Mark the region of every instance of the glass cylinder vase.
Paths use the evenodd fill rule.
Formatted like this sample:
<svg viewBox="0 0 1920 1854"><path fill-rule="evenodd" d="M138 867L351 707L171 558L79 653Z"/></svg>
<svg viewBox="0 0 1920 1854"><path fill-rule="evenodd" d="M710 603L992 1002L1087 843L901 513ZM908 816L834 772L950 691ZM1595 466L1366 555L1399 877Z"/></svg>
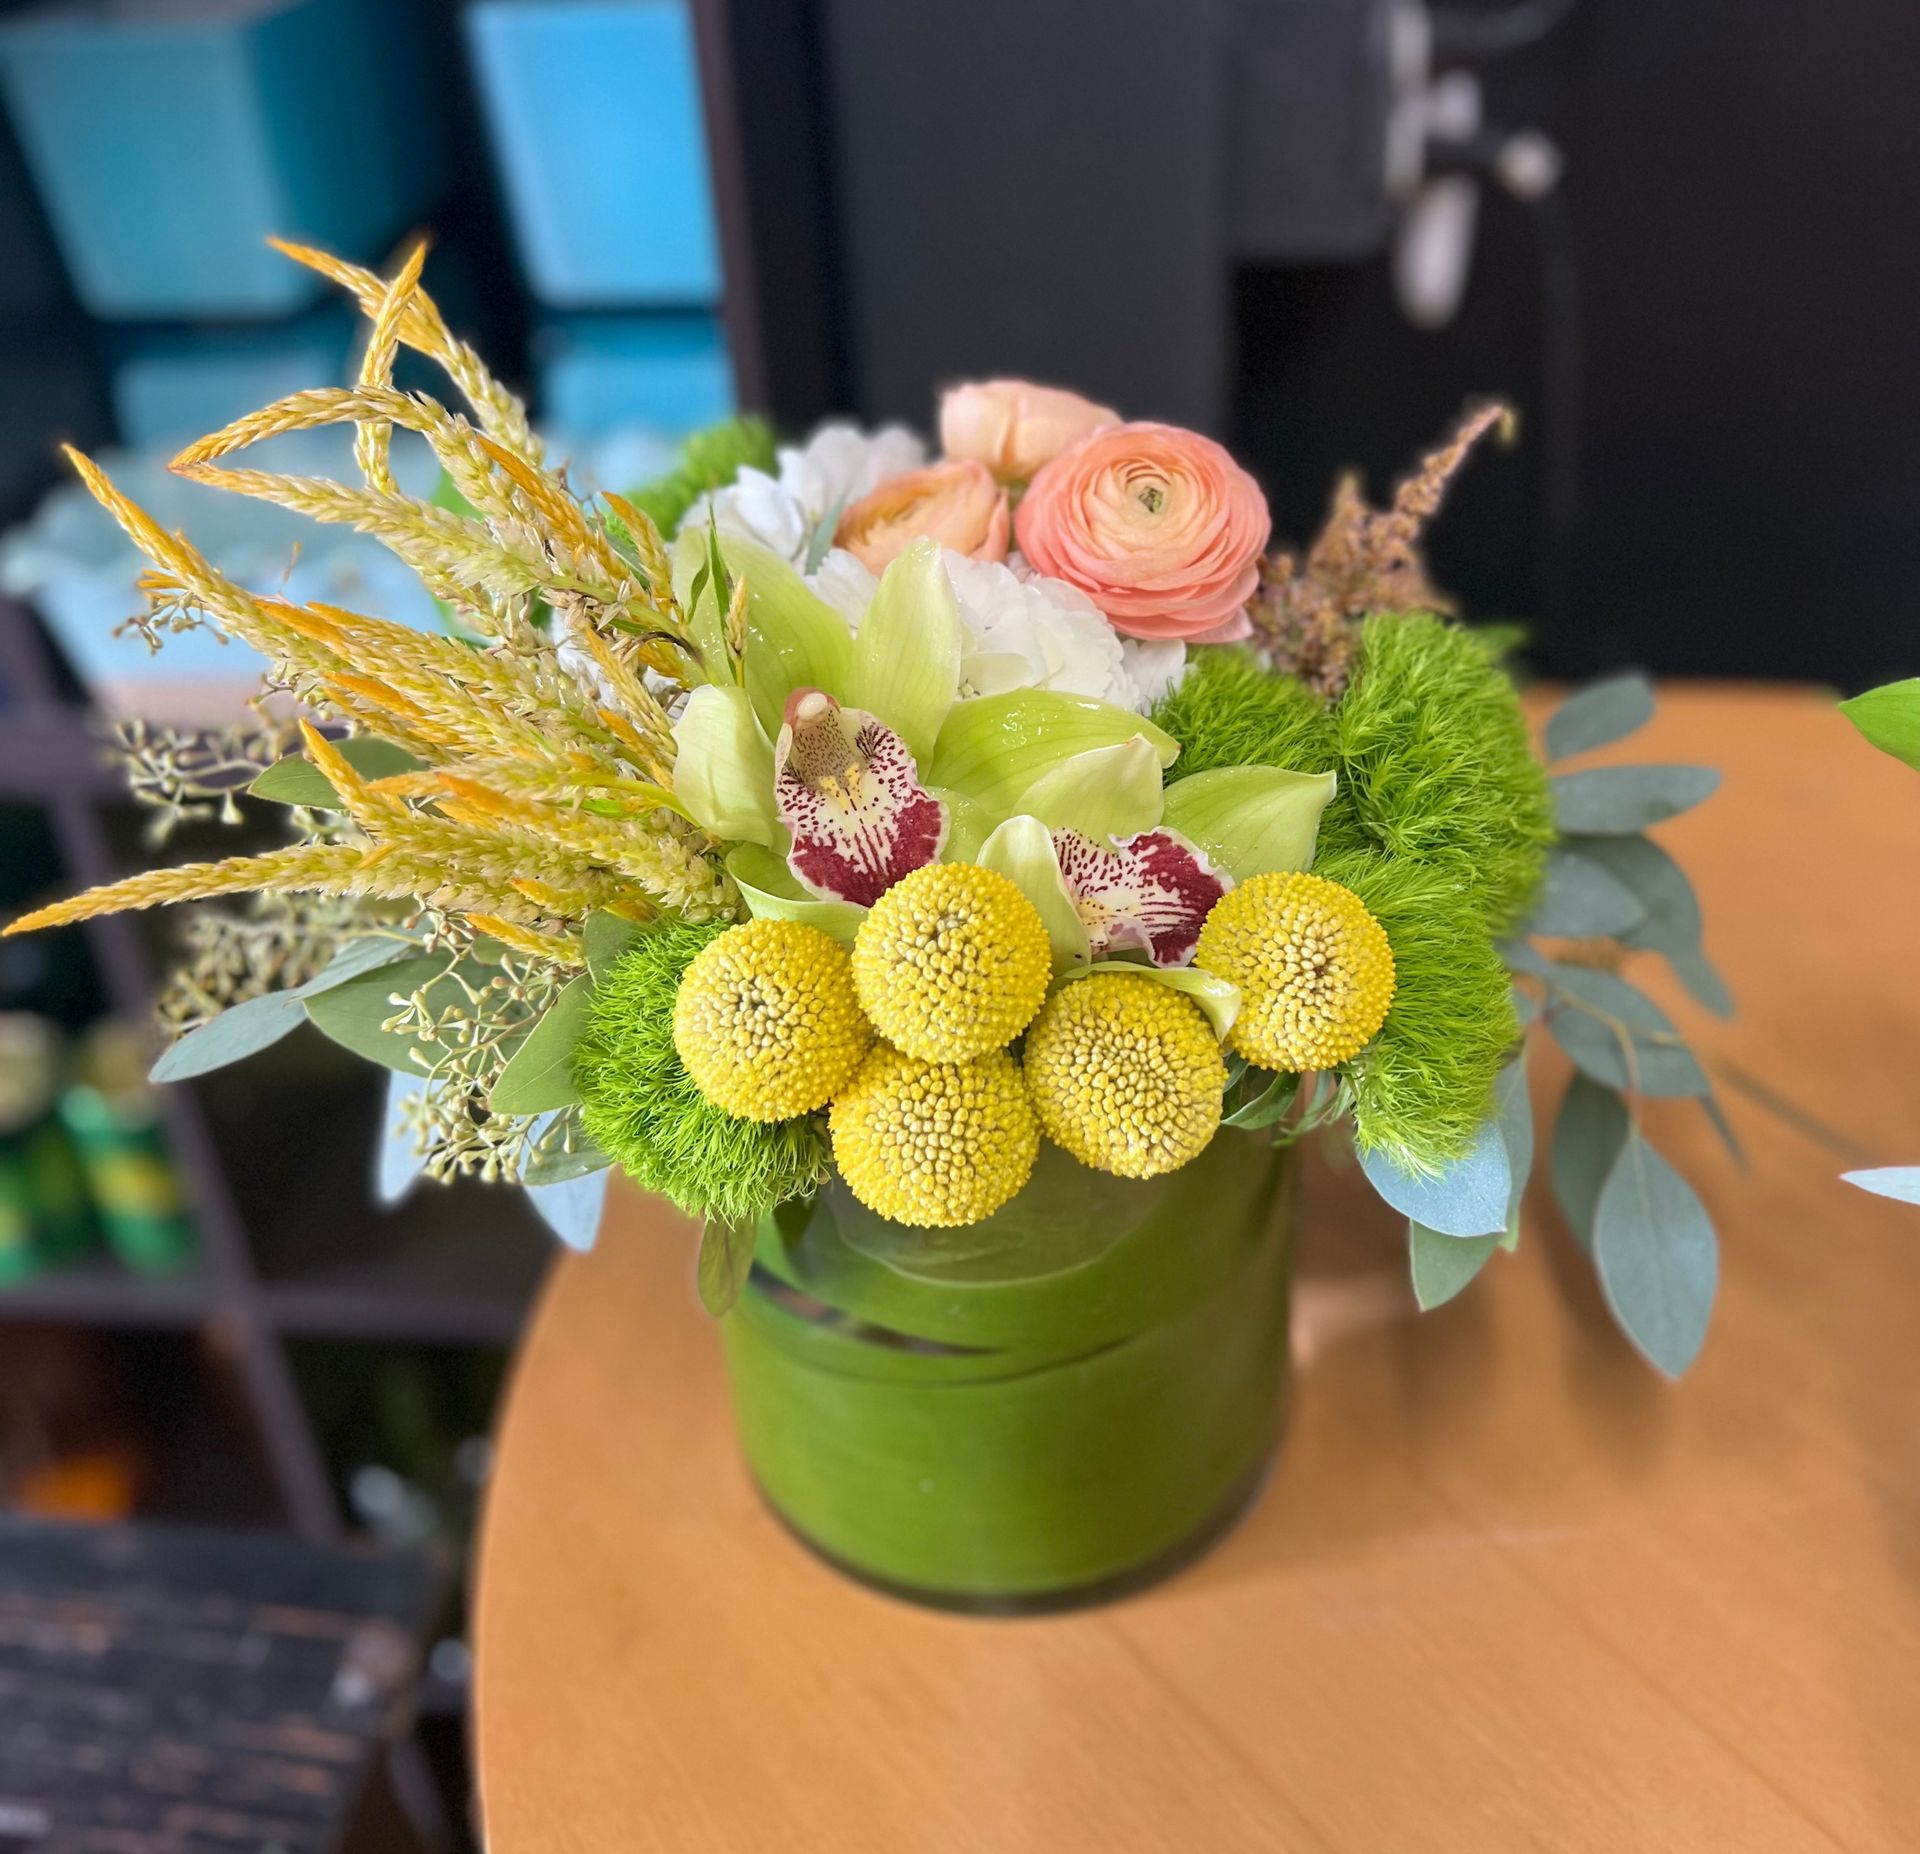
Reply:
<svg viewBox="0 0 1920 1854"><path fill-rule="evenodd" d="M1031 1183L994 1217L964 1230L908 1230L862 1208L836 1179L812 1201L762 1225L752 1278L722 1328L741 1442L762 1494L794 1533L841 1569L898 1594L941 1606L988 1612L1062 1607L1119 1594L1178 1567L1223 1531L1250 1500L1274 1441L1288 1379L1288 1157L1261 1138L1224 1131L1186 1168L1151 1182L1114 1180L1046 1147Z"/></svg>

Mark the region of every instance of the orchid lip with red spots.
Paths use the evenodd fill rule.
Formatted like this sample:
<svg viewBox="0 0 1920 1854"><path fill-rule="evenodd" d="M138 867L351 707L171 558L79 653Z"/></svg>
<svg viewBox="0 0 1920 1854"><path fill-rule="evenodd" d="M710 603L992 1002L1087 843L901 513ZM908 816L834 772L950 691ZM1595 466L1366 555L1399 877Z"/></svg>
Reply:
<svg viewBox="0 0 1920 1854"><path fill-rule="evenodd" d="M865 711L843 706L819 689L801 688L789 694L775 751L775 794L779 817L793 837L788 863L798 880L817 897L869 906L903 876L937 858L945 842L949 820L946 806L921 785L914 758L900 737Z"/></svg>
<svg viewBox="0 0 1920 1854"><path fill-rule="evenodd" d="M1070 829L1052 833L1061 874L1087 929L1095 961L1118 949L1146 952L1157 967L1178 967L1189 962L1208 911L1233 886L1231 878L1194 845L1171 830L1157 828L1102 845Z"/></svg>

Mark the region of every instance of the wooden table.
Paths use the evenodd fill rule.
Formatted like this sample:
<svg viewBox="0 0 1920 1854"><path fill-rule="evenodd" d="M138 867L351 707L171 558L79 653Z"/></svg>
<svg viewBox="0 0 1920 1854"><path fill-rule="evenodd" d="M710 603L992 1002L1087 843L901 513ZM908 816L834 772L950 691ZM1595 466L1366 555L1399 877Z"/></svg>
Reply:
<svg viewBox="0 0 1920 1854"><path fill-rule="evenodd" d="M1297 1314L1298 1402L1277 1471L1252 1516L1199 1566L1137 1600L1060 1619L980 1622L921 1612L856 1588L800 1550L757 1502L734 1453L715 1339L693 1299L690 1231L631 1193L617 1201L597 1251L558 1268L513 1387L486 1534L478 1613L478 1751L491 1854L818 1849L840 1854L1188 1854L1331 1849L1366 1854L1920 1848L1920 1214L1837 1183L1846 1158L1760 1109L1729 1077L1753 1073L1858 1146L1860 1163L1920 1159L1920 779L1862 745L1824 699L1806 692L1679 688L1625 757L1710 760L1728 771L1724 793L1663 833L1703 890L1710 948L1743 1002L1735 1025L1685 1015L1752 1157L1737 1171L1695 1105L1651 1108L1650 1133L1703 1193L1723 1234L1723 1296L1703 1358L1680 1387L1662 1383L1619 1341L1536 1173L1522 1247L1436 1315L1413 1311L1401 1225L1349 1177L1309 1161ZM1557 1098L1566 1067L1547 1049L1535 1055L1541 1101Z"/></svg>

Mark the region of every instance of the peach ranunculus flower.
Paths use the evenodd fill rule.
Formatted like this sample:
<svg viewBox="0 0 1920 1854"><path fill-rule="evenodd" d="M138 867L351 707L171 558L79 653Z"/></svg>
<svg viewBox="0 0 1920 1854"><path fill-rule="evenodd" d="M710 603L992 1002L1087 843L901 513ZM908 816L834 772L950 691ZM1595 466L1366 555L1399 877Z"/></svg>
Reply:
<svg viewBox="0 0 1920 1854"><path fill-rule="evenodd" d="M945 462L894 477L844 509L834 539L877 576L915 541L926 536L976 561L1003 562L1009 547L1009 510L1007 494L980 462Z"/></svg>
<svg viewBox="0 0 1920 1854"><path fill-rule="evenodd" d="M1134 423L1095 433L1040 470L1016 512L1016 529L1021 553L1037 572L1067 581L1087 594L1121 633L1138 638L1220 643L1249 634L1245 606L1253 593L1270 528L1269 510L1260 487L1217 442L1191 431L1156 423Z"/></svg>
<svg viewBox="0 0 1920 1854"><path fill-rule="evenodd" d="M1120 424L1119 413L1070 391L1005 379L957 385L943 393L938 414L942 449L948 458L980 462L1003 482L1026 482L1062 451L1091 433Z"/></svg>

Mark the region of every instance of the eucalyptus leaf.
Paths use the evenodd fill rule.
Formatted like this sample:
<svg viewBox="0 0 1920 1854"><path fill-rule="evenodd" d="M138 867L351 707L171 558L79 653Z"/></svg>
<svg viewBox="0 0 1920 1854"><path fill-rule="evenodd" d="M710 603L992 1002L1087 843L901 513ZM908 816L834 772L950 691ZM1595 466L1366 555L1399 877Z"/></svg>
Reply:
<svg viewBox="0 0 1920 1854"><path fill-rule="evenodd" d="M1179 744L1155 724L1130 711L1092 699L1048 690L1024 689L1003 694L964 699L955 704L942 727L930 769L923 768L923 783L960 790L1002 817L1012 814L1021 793L1045 772L1079 752L1120 744L1137 736L1151 743L1163 768L1174 763Z"/></svg>
<svg viewBox="0 0 1920 1854"><path fill-rule="evenodd" d="M1542 978L1550 977L1553 969L1552 963L1542 954L1523 938L1501 938L1494 943L1502 960L1511 970Z"/></svg>
<svg viewBox="0 0 1920 1854"><path fill-rule="evenodd" d="M621 955L646 930L641 926L605 911L597 911L586 918L583 931L583 942L589 973L596 984L603 983Z"/></svg>
<svg viewBox="0 0 1920 1854"><path fill-rule="evenodd" d="M377 1150L374 1179L374 1200L383 1208L394 1208L409 1197L424 1171L425 1156L415 1129L408 1122L409 1105L426 1091L425 1075L392 1070L388 1073L382 1121L382 1136Z"/></svg>
<svg viewBox="0 0 1920 1854"><path fill-rule="evenodd" d="M1665 953L1698 948L1703 924L1697 897L1683 870L1663 848L1641 834L1579 835L1567 838L1559 853L1575 856L1590 867L1598 867L1639 902L1640 920L1627 923L1622 936L1638 947Z"/></svg>
<svg viewBox="0 0 1920 1854"><path fill-rule="evenodd" d="M1920 771L1920 678L1911 678L1874 688L1839 704L1840 709L1869 743Z"/></svg>
<svg viewBox="0 0 1920 1854"><path fill-rule="evenodd" d="M258 996L226 1009L207 1022L186 1033L166 1049L152 1067L148 1078L155 1083L175 1082L197 1076L239 1061L281 1040L305 1020L305 1008L301 999L291 991L277 991Z"/></svg>
<svg viewBox="0 0 1920 1854"><path fill-rule="evenodd" d="M1709 1216L1697 1196L1670 1164L1636 1130L1630 1131L1601 1190L1594 1218L1593 1255L1604 1293L1619 1324L1642 1354L1661 1371L1676 1378L1691 1364L1703 1343L1717 1287L1717 1242Z"/></svg>
<svg viewBox="0 0 1920 1854"><path fill-rule="evenodd" d="M586 1130L577 1107L569 1107L553 1112L535 1132L544 1149L520 1171L523 1185L545 1185L563 1182L611 1167L613 1158L601 1149Z"/></svg>
<svg viewBox="0 0 1920 1854"><path fill-rule="evenodd" d="M1457 1296L1475 1277L1502 1242L1498 1235L1460 1237L1443 1235L1415 1221L1409 1221L1410 1270L1416 1299L1422 1311L1430 1311Z"/></svg>
<svg viewBox="0 0 1920 1854"><path fill-rule="evenodd" d="M1842 1174L1843 1180L1873 1194L1904 1203L1920 1205L1920 1166L1904 1166L1858 1170Z"/></svg>
<svg viewBox="0 0 1920 1854"><path fill-rule="evenodd" d="M1656 1097L1684 1097L1707 1093L1710 1081L1663 1011L1642 993L1617 975L1556 963L1548 980L1555 994L1547 1023L1555 1039L1584 1072L1608 1087Z"/></svg>
<svg viewBox="0 0 1920 1854"><path fill-rule="evenodd" d="M743 687L713 684L692 689L673 728L676 746L673 774L673 791L695 822L723 841L755 843L771 849L785 841L776 808L774 753Z"/></svg>
<svg viewBox="0 0 1920 1854"><path fill-rule="evenodd" d="M299 986L262 995L235 1005L181 1037L160 1056L148 1079L162 1083L186 1079L231 1064L277 1042L307 1019L303 1001L415 953L417 941L397 933L355 939L340 948L322 971Z"/></svg>
<svg viewBox="0 0 1920 1854"><path fill-rule="evenodd" d="M1238 1016L1243 996L1238 985L1194 967L1159 967L1143 961L1116 959L1098 961L1069 973L1064 983L1103 972L1143 978L1188 996L1206 1016L1217 1038L1224 1042Z"/></svg>
<svg viewBox="0 0 1920 1854"><path fill-rule="evenodd" d="M573 1250L583 1252L593 1247L603 1213L611 1172L605 1168L552 1183L524 1186L526 1200L550 1230Z"/></svg>
<svg viewBox="0 0 1920 1854"><path fill-rule="evenodd" d="M992 832L977 854L976 863L1011 880L1039 914L1048 936L1055 975L1086 969L1092 957L1089 933L1062 874L1050 831L1039 818L1023 814L1009 818Z"/></svg>
<svg viewBox="0 0 1920 1854"><path fill-rule="evenodd" d="M936 737L958 694L963 635L958 605L937 541L927 537L912 544L887 566L854 640L850 689L852 705L870 712L901 737L919 767L930 763Z"/></svg>
<svg viewBox="0 0 1920 1854"><path fill-rule="evenodd" d="M1435 1176L1404 1169L1388 1151L1378 1148L1360 1155L1362 1169L1377 1191L1395 1209L1439 1234L1452 1237L1505 1234L1511 1193L1511 1173L1497 1118L1482 1124L1469 1151Z"/></svg>
<svg viewBox="0 0 1920 1854"><path fill-rule="evenodd" d="M1305 773L1264 766L1214 768L1180 780L1166 793L1164 823L1197 845L1238 881L1263 873L1301 871L1312 866L1321 816L1338 788L1335 773Z"/></svg>
<svg viewBox="0 0 1920 1854"><path fill-rule="evenodd" d="M411 1074L422 1074L445 1053L402 1032L384 1030L382 1024L396 1016L402 1007L393 1000L427 988L447 974L452 959L445 953L417 955L370 970L304 1000L305 1014L324 1035L366 1059Z"/></svg>
<svg viewBox="0 0 1920 1854"><path fill-rule="evenodd" d="M1496 1082L1496 1113L1501 1139L1507 1155L1510 1183L1506 1228L1503 1243L1508 1249L1517 1246L1520 1230L1519 1219L1522 1200L1531 1173L1535 1154L1534 1127L1526 1068L1526 1050L1524 1045L1502 1071Z"/></svg>
<svg viewBox="0 0 1920 1854"><path fill-rule="evenodd" d="M757 845L740 845L729 851L724 863L751 915L757 918L790 919L813 925L844 945L851 943L868 910L855 903L823 900L804 889L784 859Z"/></svg>
<svg viewBox="0 0 1920 1854"><path fill-rule="evenodd" d="M1560 937L1590 937L1619 935L1643 921L1646 910L1633 890L1595 859L1563 844L1549 855L1541 890L1527 928L1529 933Z"/></svg>
<svg viewBox="0 0 1920 1854"><path fill-rule="evenodd" d="M303 754L292 754L265 769L247 789L252 795L282 803L318 809L340 809L340 797L322 772ZM420 769L423 763L405 749L375 736L363 735L336 740L332 744L355 772L368 779L378 779Z"/></svg>
<svg viewBox="0 0 1920 1854"><path fill-rule="evenodd" d="M1624 944L1664 955L1684 986L1702 1006L1722 1016L1730 1014L1733 1004L1724 984L1701 950L1702 914L1695 891L1683 868L1660 845L1641 835L1575 837L1567 840L1566 848L1600 865L1635 893L1643 910L1643 919L1620 934Z"/></svg>
<svg viewBox="0 0 1920 1854"><path fill-rule="evenodd" d="M315 996L362 974L416 955L419 940L414 934L395 932L356 939L343 944L319 973L291 991L290 995L302 999Z"/></svg>
<svg viewBox="0 0 1920 1854"><path fill-rule="evenodd" d="M1146 739L1137 736L1127 741L1075 754L1038 776L1015 801L1016 812L1032 815L1050 829L1070 829L1100 843L1150 830L1161 822L1165 799L1159 753Z"/></svg>
<svg viewBox="0 0 1920 1854"><path fill-rule="evenodd" d="M1732 1016L1735 1007L1733 997L1721 975L1701 950L1670 954L1667 961L1682 984L1696 1002L1709 1011L1723 1018Z"/></svg>
<svg viewBox="0 0 1920 1854"><path fill-rule="evenodd" d="M498 1075L487 1103L490 1111L510 1115L532 1115L577 1104L579 1098L573 1077L573 1054L586 1028L593 990L593 979L583 975L568 982L532 1027Z"/></svg>
<svg viewBox="0 0 1920 1854"><path fill-rule="evenodd" d="M1602 1187L1628 1135L1631 1121L1626 1103L1617 1092L1576 1071L1562 1101L1553 1139L1551 1169L1554 1191L1569 1228L1582 1249L1591 1251L1595 1210Z"/></svg>
<svg viewBox="0 0 1920 1854"><path fill-rule="evenodd" d="M1653 716L1654 690L1647 677L1637 672L1629 672L1592 683L1574 692L1548 720L1545 738L1547 759L1558 760L1606 746L1635 732Z"/></svg>
<svg viewBox="0 0 1920 1854"><path fill-rule="evenodd" d="M751 1271L758 1234L758 1220L733 1223L711 1214L702 1225L695 1276L699 1297L707 1312L717 1319L726 1315L737 1301Z"/></svg>
<svg viewBox="0 0 1920 1854"><path fill-rule="evenodd" d="M1716 769L1687 765L1635 765L1592 769L1553 776L1549 782L1559 828L1566 834L1632 834L1671 818L1703 802L1718 788L1722 777Z"/></svg>
<svg viewBox="0 0 1920 1854"><path fill-rule="evenodd" d="M1726 1114L1716 1094L1710 1091L1700 1098L1700 1105L1735 1164L1743 1170L1747 1169L1749 1161L1744 1147Z"/></svg>

